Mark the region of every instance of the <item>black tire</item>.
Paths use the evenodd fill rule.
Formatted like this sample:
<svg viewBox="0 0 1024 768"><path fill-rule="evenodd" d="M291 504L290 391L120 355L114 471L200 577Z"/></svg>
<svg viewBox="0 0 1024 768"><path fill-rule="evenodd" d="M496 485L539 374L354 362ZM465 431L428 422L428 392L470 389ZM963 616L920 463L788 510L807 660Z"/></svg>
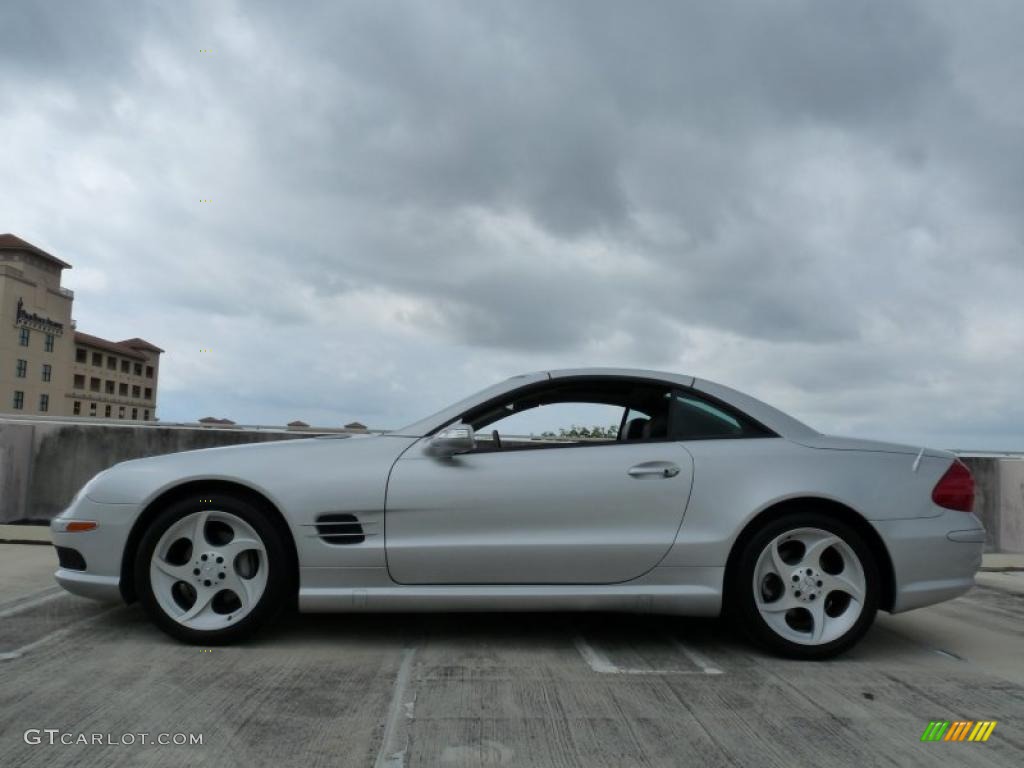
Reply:
<svg viewBox="0 0 1024 768"><path fill-rule="evenodd" d="M295 606L297 591L293 558L284 538L287 534L279 529L269 512L249 502L228 494L206 492L201 496L190 496L174 502L157 514L143 534L134 562L135 585L140 603L159 628L179 641L199 645L221 645L235 643L249 638L262 627L276 619L284 611ZM252 610L235 624L219 630L197 630L183 625L167 614L155 598L150 578L150 564L155 549L162 535L179 519L204 509L216 509L234 514L250 525L259 535L266 549L268 574L266 587Z"/></svg>
<svg viewBox="0 0 1024 768"><path fill-rule="evenodd" d="M807 511L788 514L767 523L748 539L739 552L727 577L728 581L726 609L735 626L756 644L774 653L789 658L803 660L821 660L835 657L855 645L869 629L877 612L881 579L878 564L870 548L854 527L827 514ZM797 528L818 528L834 534L846 542L860 561L865 577L865 597L860 616L845 633L833 641L818 645L804 644L792 641L780 635L765 621L756 605L753 582L756 563L762 552L774 538Z"/></svg>

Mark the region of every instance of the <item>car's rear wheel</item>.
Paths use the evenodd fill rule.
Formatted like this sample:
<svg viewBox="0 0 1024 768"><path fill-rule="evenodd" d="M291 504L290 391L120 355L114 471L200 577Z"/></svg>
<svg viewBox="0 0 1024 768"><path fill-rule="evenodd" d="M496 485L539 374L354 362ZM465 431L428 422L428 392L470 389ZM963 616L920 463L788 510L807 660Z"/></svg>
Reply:
<svg viewBox="0 0 1024 768"><path fill-rule="evenodd" d="M757 643L777 653L798 659L820 659L832 657L850 648L863 637L873 621L877 610L880 579L877 564L871 550L854 528L825 514L809 512L788 515L768 523L746 542L736 563L730 582L731 609L742 628Z"/></svg>
<svg viewBox="0 0 1024 768"><path fill-rule="evenodd" d="M242 640L274 617L289 601L290 583L287 552L278 531L263 511L241 500L223 494L181 499L158 514L142 538L135 563L135 579L141 604L164 631L182 641L200 644L221 644Z"/></svg>

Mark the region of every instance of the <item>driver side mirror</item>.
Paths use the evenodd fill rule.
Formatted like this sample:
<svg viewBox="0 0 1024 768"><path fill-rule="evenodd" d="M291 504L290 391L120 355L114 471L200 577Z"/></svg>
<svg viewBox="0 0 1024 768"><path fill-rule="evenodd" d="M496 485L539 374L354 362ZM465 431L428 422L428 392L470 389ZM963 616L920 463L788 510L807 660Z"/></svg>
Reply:
<svg viewBox="0 0 1024 768"><path fill-rule="evenodd" d="M430 454L439 457L450 457L460 453L474 450L476 446L475 432L472 426L461 422L449 426L435 434L429 441L428 450Z"/></svg>

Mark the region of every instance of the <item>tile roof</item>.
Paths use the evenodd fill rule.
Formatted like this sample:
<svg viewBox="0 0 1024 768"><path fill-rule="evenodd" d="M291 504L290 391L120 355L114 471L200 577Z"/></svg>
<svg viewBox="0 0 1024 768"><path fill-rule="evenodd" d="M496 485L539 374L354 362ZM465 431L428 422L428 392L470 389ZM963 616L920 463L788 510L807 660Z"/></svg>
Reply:
<svg viewBox="0 0 1024 768"><path fill-rule="evenodd" d="M136 349L144 349L162 354L166 351L143 339L136 337L124 340L116 343Z"/></svg>
<svg viewBox="0 0 1024 768"><path fill-rule="evenodd" d="M131 347L125 346L121 343L111 341L87 334L82 332L76 331L74 335L74 339L75 343L90 347L98 348L140 361L146 361L147 358Z"/></svg>
<svg viewBox="0 0 1024 768"><path fill-rule="evenodd" d="M4 233L0 235L0 250L21 250L29 252L46 259L62 268L71 268L70 264L59 259L26 241L10 233Z"/></svg>

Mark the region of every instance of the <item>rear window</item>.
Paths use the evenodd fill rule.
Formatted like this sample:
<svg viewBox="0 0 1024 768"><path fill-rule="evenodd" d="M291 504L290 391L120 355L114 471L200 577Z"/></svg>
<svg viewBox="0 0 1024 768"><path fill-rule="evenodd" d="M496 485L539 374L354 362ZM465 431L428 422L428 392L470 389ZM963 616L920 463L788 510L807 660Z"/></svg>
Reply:
<svg viewBox="0 0 1024 768"><path fill-rule="evenodd" d="M677 391L673 395L670 415L671 425L670 430L674 439L683 440L754 437L769 436L767 431L743 416L712 403L684 392Z"/></svg>

